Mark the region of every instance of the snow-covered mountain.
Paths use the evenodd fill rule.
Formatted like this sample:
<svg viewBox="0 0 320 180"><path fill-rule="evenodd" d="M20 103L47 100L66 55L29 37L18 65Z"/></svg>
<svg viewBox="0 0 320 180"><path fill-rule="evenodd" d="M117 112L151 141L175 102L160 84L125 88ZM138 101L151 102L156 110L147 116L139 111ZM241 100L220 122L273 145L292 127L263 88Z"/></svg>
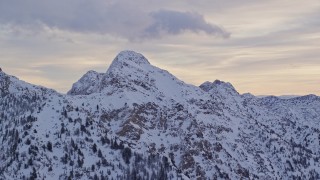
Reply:
<svg viewBox="0 0 320 180"><path fill-rule="evenodd" d="M42 87L35 86L19 80L0 71L0 142L0 179L300 179L320 179L320 97L313 95L289 98L279 98L274 96L256 97L250 94L239 94L231 84L218 80L203 83L200 87L187 84L166 71L151 65L143 55L132 51L124 51L119 53L105 73L90 71L74 84L67 95Z"/></svg>

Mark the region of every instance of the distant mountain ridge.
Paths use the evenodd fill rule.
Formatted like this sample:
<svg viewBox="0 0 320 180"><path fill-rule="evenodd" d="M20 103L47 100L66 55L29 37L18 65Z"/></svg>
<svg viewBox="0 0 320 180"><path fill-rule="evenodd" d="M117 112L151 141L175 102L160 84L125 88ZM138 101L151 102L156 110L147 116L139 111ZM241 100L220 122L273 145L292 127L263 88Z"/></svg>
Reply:
<svg viewBox="0 0 320 180"><path fill-rule="evenodd" d="M0 139L0 179L178 179L320 179L320 97L313 95L288 98L280 98L272 96L256 97L251 94L239 94L232 84L218 80L204 83L199 87L185 83L166 71L152 65L142 54L131 51L121 51L105 73L89 71L75 83L67 94L61 94L53 90L29 84L0 71Z"/></svg>

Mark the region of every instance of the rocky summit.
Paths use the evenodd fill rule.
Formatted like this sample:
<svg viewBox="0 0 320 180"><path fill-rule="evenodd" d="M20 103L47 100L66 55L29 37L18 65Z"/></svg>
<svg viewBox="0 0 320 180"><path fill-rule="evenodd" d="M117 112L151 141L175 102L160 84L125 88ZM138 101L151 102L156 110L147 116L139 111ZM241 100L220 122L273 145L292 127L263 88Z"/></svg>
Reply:
<svg viewBox="0 0 320 180"><path fill-rule="evenodd" d="M230 83L217 80L204 83L199 87L185 83L166 71L154 66L141 54L131 51L122 51L115 58L106 73L88 72L75 83L67 94L62 94L48 88L32 85L0 71L0 179L136 179L200 179L320 179L320 97L313 95L288 98L282 98L274 96L258 97L251 94L239 94Z"/></svg>

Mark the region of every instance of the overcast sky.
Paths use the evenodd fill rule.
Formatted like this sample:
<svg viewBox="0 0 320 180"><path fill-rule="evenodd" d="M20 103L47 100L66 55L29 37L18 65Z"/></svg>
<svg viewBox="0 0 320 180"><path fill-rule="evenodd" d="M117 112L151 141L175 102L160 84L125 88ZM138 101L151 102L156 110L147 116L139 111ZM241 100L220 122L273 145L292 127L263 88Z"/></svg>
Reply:
<svg viewBox="0 0 320 180"><path fill-rule="evenodd" d="M286 95L320 94L320 0L267 0L263 1L251 0L146 0L46 0L0 0L0 66L8 74L14 75L25 81L55 89L64 93L70 89L73 83L89 70L95 70L99 72L105 72L113 59L119 51L127 49L137 51L145 55L152 64L167 70L189 84L199 85L205 81L212 81L216 79L231 82L240 93L250 92L256 95Z"/></svg>

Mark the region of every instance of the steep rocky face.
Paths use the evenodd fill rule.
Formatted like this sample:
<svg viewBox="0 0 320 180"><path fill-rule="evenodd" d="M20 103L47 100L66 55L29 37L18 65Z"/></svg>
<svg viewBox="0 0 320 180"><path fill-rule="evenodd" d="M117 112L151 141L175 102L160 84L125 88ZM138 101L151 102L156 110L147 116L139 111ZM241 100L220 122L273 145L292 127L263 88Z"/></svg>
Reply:
<svg viewBox="0 0 320 180"><path fill-rule="evenodd" d="M2 143L0 150L0 179L69 179L178 179L313 179L319 179L320 139L320 98L313 95L284 99L273 97L258 98L250 94L239 94L230 83L220 81L206 82L199 87L184 83L168 72L151 65L143 55L132 51L123 51L113 61L106 73L90 71L75 83L66 96L49 89L28 84L0 71L0 83L1 87L0 106L3 111L0 114L0 139Z"/></svg>

